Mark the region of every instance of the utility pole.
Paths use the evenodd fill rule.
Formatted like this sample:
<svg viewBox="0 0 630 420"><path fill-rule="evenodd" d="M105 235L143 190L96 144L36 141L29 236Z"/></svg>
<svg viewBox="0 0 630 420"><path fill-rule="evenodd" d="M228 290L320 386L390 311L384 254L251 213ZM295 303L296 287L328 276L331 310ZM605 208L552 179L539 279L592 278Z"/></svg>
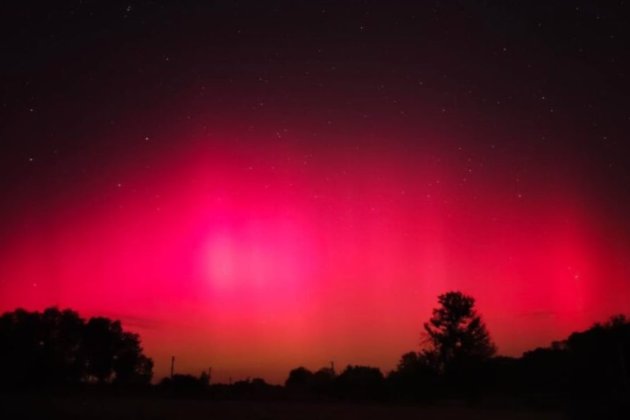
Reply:
<svg viewBox="0 0 630 420"><path fill-rule="evenodd" d="M172 356L171 361L171 367L170 374L171 378L173 378L175 369L175 356Z"/></svg>

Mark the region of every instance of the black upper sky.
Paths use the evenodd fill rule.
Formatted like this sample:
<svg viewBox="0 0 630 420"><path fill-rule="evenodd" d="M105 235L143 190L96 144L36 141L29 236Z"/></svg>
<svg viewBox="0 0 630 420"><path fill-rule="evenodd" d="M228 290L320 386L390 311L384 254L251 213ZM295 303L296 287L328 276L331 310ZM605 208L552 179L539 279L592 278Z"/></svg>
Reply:
<svg viewBox="0 0 630 420"><path fill-rule="evenodd" d="M82 188L80 180L106 176L111 165L146 153L143 145L128 139L150 137L153 146L167 150L179 147L171 134L186 127L203 113L206 125L227 123L250 130L273 130L296 121L312 131L360 132L393 127L404 131L426 120L433 130L466 132L466 146L487 157L543 179L551 169L577 175L587 196L605 206L619 219L629 209L627 136L630 122L628 70L628 4L623 1L600 2L584 1L289 1L261 2L224 1L184 2L87 0L58 2L10 2L0 5L2 58L0 73L0 117L2 212L9 221L34 201L44 204L70 190ZM313 147L335 148L321 135L312 138ZM416 149L404 139L390 147ZM348 135L348 145L367 140Z"/></svg>

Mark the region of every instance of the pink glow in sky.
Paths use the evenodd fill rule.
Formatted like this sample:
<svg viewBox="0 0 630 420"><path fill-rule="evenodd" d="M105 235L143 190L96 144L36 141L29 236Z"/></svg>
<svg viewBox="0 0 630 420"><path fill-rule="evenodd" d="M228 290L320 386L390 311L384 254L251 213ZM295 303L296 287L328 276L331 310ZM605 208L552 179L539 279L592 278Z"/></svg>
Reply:
<svg viewBox="0 0 630 420"><path fill-rule="evenodd" d="M204 133L187 133L178 152L164 151L139 164L124 159L113 170L119 179L91 178L47 208L30 206L0 247L0 309L9 310L19 306L37 310L52 305L75 308L85 316L103 315L121 319L126 327L140 333L147 353L155 359L157 379L167 373L171 354L178 357L177 371L195 373L212 365L216 380L259 376L281 383L291 368L302 365L315 369L334 361L340 366L350 363L375 365L389 371L402 353L419 347L421 324L428 318L438 294L455 288L473 295L502 354L516 355L628 308L629 287L620 274L628 269L625 249L591 206L583 201L572 178L506 180L498 167L440 148L440 138L431 139L433 146L411 157L405 151L387 147L385 138L358 147L322 148L300 145L298 129L262 139L244 139L228 132L221 134L223 147L206 146Z"/></svg>

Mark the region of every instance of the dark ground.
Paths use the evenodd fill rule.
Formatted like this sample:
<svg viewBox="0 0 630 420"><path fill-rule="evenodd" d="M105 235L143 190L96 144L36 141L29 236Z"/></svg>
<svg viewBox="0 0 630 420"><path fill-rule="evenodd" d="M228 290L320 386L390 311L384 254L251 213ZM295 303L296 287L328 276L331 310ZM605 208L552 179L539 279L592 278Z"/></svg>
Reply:
<svg viewBox="0 0 630 420"><path fill-rule="evenodd" d="M182 399L173 399L109 397L35 397L1 396L0 401L0 418L5 419L131 419L183 419L187 420L198 419L267 420L297 419L301 420L324 419L361 419L365 420L380 419L392 420L397 419L464 419L468 420L483 419L506 419L562 419L566 417L559 411L488 409L451 406L417 406L365 404L274 402L225 402Z"/></svg>

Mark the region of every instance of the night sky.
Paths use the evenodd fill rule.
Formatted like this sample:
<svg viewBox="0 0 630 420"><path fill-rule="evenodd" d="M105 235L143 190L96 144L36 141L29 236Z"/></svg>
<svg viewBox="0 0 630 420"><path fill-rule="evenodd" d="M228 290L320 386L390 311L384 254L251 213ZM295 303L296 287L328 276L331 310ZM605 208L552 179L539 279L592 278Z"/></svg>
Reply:
<svg viewBox="0 0 630 420"><path fill-rule="evenodd" d="M516 355L630 308L630 58L630 6L624 1L236 1L69 1L2 2L0 13L0 310L72 307L85 316L100 315L121 319L125 327L140 333L147 354L155 359L157 379L168 372L171 354L178 357L178 371L196 374L212 365L216 381L259 376L281 383L291 367L364 364L392 369L403 352L419 348L422 322L427 321L439 293L456 289L473 295L501 354Z"/></svg>

